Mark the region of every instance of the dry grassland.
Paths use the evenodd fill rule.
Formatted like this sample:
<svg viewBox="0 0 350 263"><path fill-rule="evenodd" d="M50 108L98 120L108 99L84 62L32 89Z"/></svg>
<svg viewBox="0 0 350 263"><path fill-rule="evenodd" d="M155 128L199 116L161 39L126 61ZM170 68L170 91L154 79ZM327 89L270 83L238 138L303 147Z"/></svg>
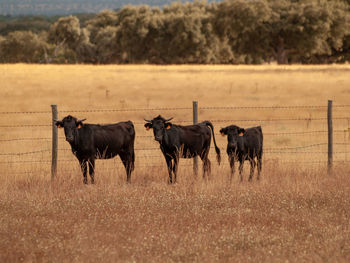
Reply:
<svg viewBox="0 0 350 263"><path fill-rule="evenodd" d="M50 164L42 161L50 161L50 151L32 155L2 156L0 164L0 262L119 262L141 261L146 262L216 262L350 262L350 166L348 162L348 146L349 108L334 108L334 116L343 118L334 122L335 130L336 151L334 172L330 176L326 173L324 147L313 149L311 153L266 153L264 157L262 178L260 182L247 183L248 164L245 170L244 182L239 184L237 176L229 183L225 147L226 139L219 137L218 128L231 124L230 120L251 120L235 123L244 127L262 124L265 134L325 130L327 121L314 119L326 117L326 108L292 108L287 110L255 109L220 110L200 109L199 120L213 120L218 143L222 151L223 165L218 166L212 154L212 176L205 180L192 174L191 161L181 160L177 185L168 186L165 164L159 151L143 150L159 147L143 128L143 118L151 118L159 114L174 118L174 123L188 124L192 119L192 100L199 100L199 107L244 106L327 105L328 98L334 100L334 105L350 104L350 66L260 66L83 66L23 65L0 65L0 112L49 111L41 114L0 114L0 154L51 149L50 104L58 104L60 118L75 110L74 115L94 123L106 123L131 119L136 125L136 168L130 185L126 185L124 172L119 159L96 162L96 185L83 185L79 169L60 130L58 176L50 183ZM299 135L268 135L264 137L265 148L305 146L327 142L326 134L321 132ZM141 111L94 112L98 109L146 109ZM265 121L277 118L310 118L305 121ZM23 140L5 141L10 139L44 137L48 140ZM189 109L156 111L152 108L188 108ZM22 126L38 124L45 126ZM310 164L315 160L321 163Z"/></svg>

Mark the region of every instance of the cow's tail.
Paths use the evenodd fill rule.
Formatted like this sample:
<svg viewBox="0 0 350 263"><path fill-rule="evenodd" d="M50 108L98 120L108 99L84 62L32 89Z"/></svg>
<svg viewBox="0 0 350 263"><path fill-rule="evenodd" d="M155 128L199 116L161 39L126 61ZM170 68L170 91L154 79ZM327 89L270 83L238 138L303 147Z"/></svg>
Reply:
<svg viewBox="0 0 350 263"><path fill-rule="evenodd" d="M261 138L260 136L261 140L261 145L260 154L260 158L262 158L263 150L263 135L261 126L258 126L257 129L259 130L260 134Z"/></svg>
<svg viewBox="0 0 350 263"><path fill-rule="evenodd" d="M209 121L205 121L205 125L209 126L211 129L213 137L214 145L215 145L215 149L217 156L216 156L218 164L219 164L219 166L221 161L220 150L216 143L214 131L214 128L211 122Z"/></svg>
<svg viewBox="0 0 350 263"><path fill-rule="evenodd" d="M135 138L135 129L132 121L128 120L130 121L124 122L130 126L127 128L134 142Z"/></svg>
<svg viewBox="0 0 350 263"><path fill-rule="evenodd" d="M130 167L131 171L134 171L135 165L134 166L135 160L134 146L135 136L135 129L132 121L128 120L130 121L126 121L128 122L126 123L130 125L129 131L131 136L131 148L130 150L131 158L130 162L131 161Z"/></svg>

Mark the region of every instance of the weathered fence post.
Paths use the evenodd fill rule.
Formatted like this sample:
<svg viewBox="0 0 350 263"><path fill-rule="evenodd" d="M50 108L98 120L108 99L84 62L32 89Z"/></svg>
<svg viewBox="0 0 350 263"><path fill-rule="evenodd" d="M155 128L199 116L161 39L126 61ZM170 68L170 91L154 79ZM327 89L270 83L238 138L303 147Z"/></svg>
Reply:
<svg viewBox="0 0 350 263"><path fill-rule="evenodd" d="M56 125L55 124L58 118L57 105L51 105L52 113L52 156L51 175L51 179L53 180L56 175L57 171L57 165L58 147L58 130Z"/></svg>
<svg viewBox="0 0 350 263"><path fill-rule="evenodd" d="M332 114L332 100L328 100L328 111L327 115L328 125L328 173L331 173L332 169L333 161L333 133Z"/></svg>
<svg viewBox="0 0 350 263"><path fill-rule="evenodd" d="M197 124L198 122L198 103L197 101L193 101L193 124ZM198 156L194 157L193 164L193 170L195 175L199 174L198 173L198 157L196 157Z"/></svg>

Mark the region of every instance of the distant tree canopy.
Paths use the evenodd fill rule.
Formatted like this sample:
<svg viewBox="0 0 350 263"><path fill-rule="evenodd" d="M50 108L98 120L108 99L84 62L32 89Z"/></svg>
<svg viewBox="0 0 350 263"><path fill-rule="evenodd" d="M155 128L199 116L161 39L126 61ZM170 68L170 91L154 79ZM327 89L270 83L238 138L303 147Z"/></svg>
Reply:
<svg viewBox="0 0 350 263"><path fill-rule="evenodd" d="M350 60L350 1L332 0L231 0L217 3L198 2L188 3L174 3L161 9L147 6L127 6L117 11L105 10L93 16L82 16L83 24L77 16L60 17L55 22L36 17L22 22L11 22L14 30L0 22L0 62L57 63L93 63L97 64L126 63L180 64L184 63L203 64L252 64L269 63L275 61L280 64L295 63L342 63Z"/></svg>
<svg viewBox="0 0 350 263"><path fill-rule="evenodd" d="M45 49L47 44L41 37L35 34L30 31L17 31L9 33L7 37L0 40L0 48L1 58L4 62L13 63L17 62L38 63L45 57Z"/></svg>

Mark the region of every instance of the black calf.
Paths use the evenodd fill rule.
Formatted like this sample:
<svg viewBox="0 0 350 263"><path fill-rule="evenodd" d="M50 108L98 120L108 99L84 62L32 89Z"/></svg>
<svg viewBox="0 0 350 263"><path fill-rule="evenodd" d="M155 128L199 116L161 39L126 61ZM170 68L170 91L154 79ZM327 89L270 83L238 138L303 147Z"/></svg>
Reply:
<svg viewBox="0 0 350 263"><path fill-rule="evenodd" d="M255 157L257 160L257 167L258 173L257 178L259 181L262 165L263 141L263 135L262 130L260 126L251 128L244 129L234 125L231 125L221 129L220 132L223 136L227 135L228 137L227 152L231 169L231 180L234 173L234 163L236 158L240 163L239 170L241 182L242 180L242 176L243 164L245 160L249 160L251 167L250 172L249 181L251 181L254 173L254 169L256 164Z"/></svg>

